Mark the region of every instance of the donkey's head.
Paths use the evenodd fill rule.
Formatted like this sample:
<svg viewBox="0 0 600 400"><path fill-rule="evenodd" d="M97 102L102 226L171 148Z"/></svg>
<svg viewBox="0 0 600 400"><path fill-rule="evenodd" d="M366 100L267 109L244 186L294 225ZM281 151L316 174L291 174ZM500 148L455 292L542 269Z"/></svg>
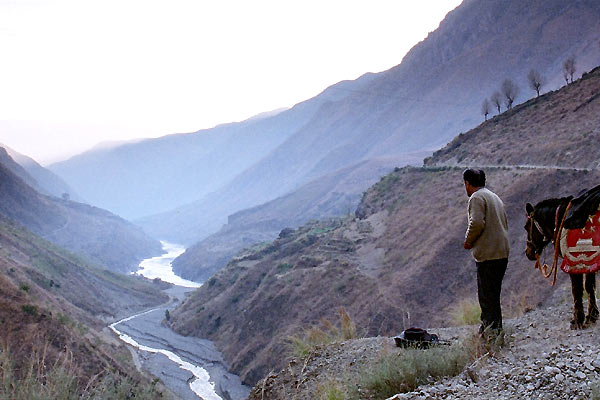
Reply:
<svg viewBox="0 0 600 400"><path fill-rule="evenodd" d="M555 225L560 221L566 210L567 206L572 199L572 195L568 197L547 199L540 202L534 206L529 203L526 204L526 209L527 219L524 227L527 233L527 244L525 253L528 259L535 260L543 251L545 247L554 239L555 231Z"/></svg>
<svg viewBox="0 0 600 400"><path fill-rule="evenodd" d="M536 260L536 255L540 255L545 247L550 241L545 232L545 228L540 224L546 221L539 221L540 215L536 211L535 207L527 202L526 207L527 219L524 228L527 233L527 239L525 253L529 260Z"/></svg>

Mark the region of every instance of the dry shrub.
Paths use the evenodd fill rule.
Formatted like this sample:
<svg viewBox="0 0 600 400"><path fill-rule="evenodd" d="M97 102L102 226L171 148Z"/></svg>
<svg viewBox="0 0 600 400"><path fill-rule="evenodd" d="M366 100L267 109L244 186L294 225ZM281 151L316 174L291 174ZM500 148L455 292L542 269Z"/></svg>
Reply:
<svg viewBox="0 0 600 400"><path fill-rule="evenodd" d="M352 399L385 399L399 393L403 393L415 390L418 386L434 382L444 377L456 376L465 371L471 375L481 359L493 356L505 345L505 333L501 332L498 336L489 335L487 340L483 340L477 335L468 336L449 346L441 345L424 350L413 348L404 349L384 350L377 361L360 371L355 381L360 382L357 387L355 383L349 385L347 391Z"/></svg>
<svg viewBox="0 0 600 400"><path fill-rule="evenodd" d="M458 304L451 308L450 314L451 320L452 325L456 326L473 325L480 323L481 310L478 301L471 299L464 299L458 303Z"/></svg>
<svg viewBox="0 0 600 400"><path fill-rule="evenodd" d="M348 397L347 392L344 387L341 383L332 379L329 379L317 384L317 395L319 400L346 400Z"/></svg>
<svg viewBox="0 0 600 400"><path fill-rule="evenodd" d="M290 345L292 355L298 357L304 358L317 349L328 344L339 341L354 339L358 337L355 325L350 316L342 306L337 312L339 320L339 328L330 321L326 319L321 319L321 327L314 326L304 330L301 334L292 336L288 338Z"/></svg>
<svg viewBox="0 0 600 400"><path fill-rule="evenodd" d="M27 360L19 360L20 368L15 367L16 363L6 344L0 348L0 399L23 400L38 400L62 399L66 400L111 399L115 400L136 398L147 399L154 399L163 398L163 395L155 390L154 384L144 384L108 371L104 371L92 377L86 382L82 382L78 374L78 368L75 364L72 352L67 349L58 356L54 362L48 362L48 355L50 346L46 344L40 349L34 350Z"/></svg>

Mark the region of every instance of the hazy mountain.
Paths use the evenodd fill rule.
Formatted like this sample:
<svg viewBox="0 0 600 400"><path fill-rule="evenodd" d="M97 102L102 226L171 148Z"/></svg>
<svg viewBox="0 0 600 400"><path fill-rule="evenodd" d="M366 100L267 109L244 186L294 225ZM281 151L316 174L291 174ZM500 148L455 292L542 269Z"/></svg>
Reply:
<svg viewBox="0 0 600 400"><path fill-rule="evenodd" d="M8 152L4 147L0 147L0 163L18 177L25 183L36 190L41 193L46 193L34 178L25 170L23 166L18 163L10 156Z"/></svg>
<svg viewBox="0 0 600 400"><path fill-rule="evenodd" d="M140 221L145 229L154 235L188 243L225 223L227 214L262 203L283 195L320 176L367 159L383 156L399 156L404 153L420 150L432 150L444 144L458 133L470 129L483 119L480 110L482 101L498 89L505 78L513 79L520 88L517 102L533 96L535 92L528 88L526 76L531 68L537 69L547 80L541 91L556 88L563 84L562 63L571 55L576 56L578 75L600 62L600 3L596 1L519 1L469 0L448 14L437 29L408 53L400 65L382 73L366 75L355 81L346 81L332 86L308 103L327 97L308 121L293 128L295 132L269 154L237 176L226 186L196 202L167 213Z"/></svg>
<svg viewBox="0 0 600 400"><path fill-rule="evenodd" d="M71 200L79 201L83 201L61 178L49 170L43 167L33 159L29 157L19 153L12 149L4 145L0 144L0 154L1 162L13 172L31 186L41 193L57 197L63 197L66 193ZM22 173L19 168L14 168L12 161L19 165L27 174ZM3 150L5 150L12 160L8 160Z"/></svg>
<svg viewBox="0 0 600 400"><path fill-rule="evenodd" d="M406 327L406 316L410 314L410 324L420 326L446 325L449 321L451 310L465 299L476 301L476 280L472 255L462 247L466 225L466 196L462 180L463 162L486 169L488 186L503 199L507 211L511 252L503 289L503 304L506 313L514 304L534 306L550 298L554 290L525 257L525 203L577 193L600 183L600 154L593 145L600 137L600 67L583 78L557 91L527 102L460 135L426 162L427 167L397 169L385 176L364 195L354 218L315 222L283 235L273 242L235 259L212 278L170 316L177 331L215 340L234 370L248 382L254 382L271 370L279 370L284 364L290 337L324 318L335 321L337 308L344 306L365 335L394 335ZM567 275L559 272L559 284L569 281Z"/></svg>
<svg viewBox="0 0 600 400"><path fill-rule="evenodd" d="M113 271L128 272L136 269L140 259L161 253L161 246L159 242L150 238L132 224L107 211L81 203L44 195L38 192L4 165L16 165L10 158L0 163L0 214L23 225L36 234L74 252L81 254Z"/></svg>
<svg viewBox="0 0 600 400"><path fill-rule="evenodd" d="M128 219L138 218L168 210L191 202L214 191L260 159L293 133L296 126L304 124L323 100L310 104L299 105L292 110L267 117L259 116L240 123L226 124L193 133L177 134L120 145L101 146L65 161L50 165L49 168L64 179L92 204L112 211Z"/></svg>

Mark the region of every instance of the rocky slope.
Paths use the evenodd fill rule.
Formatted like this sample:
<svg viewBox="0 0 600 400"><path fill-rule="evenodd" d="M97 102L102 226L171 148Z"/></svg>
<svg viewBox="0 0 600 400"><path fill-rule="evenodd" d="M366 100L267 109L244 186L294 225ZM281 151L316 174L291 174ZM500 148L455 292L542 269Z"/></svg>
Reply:
<svg viewBox="0 0 600 400"><path fill-rule="evenodd" d="M552 306L532 311L523 316L505 321L507 333L505 346L493 354L485 354L460 375L441 379L420 387L414 391L393 396L388 400L461 399L572 399L597 398L600 394L600 368L599 343L600 327L596 325L581 331L569 331L570 308L569 289L564 287L556 290ZM349 391L357 386L360 376L379 362L384 354L396 353L401 354L404 350L397 348L390 336L338 342L318 349L305 360L291 359L286 368L271 373L257 384L250 395L250 399L291 399L304 400L324 398L322 388L333 383L341 390ZM477 328L473 327L428 328L429 332L435 333L445 340L452 340L473 335Z"/></svg>
<svg viewBox="0 0 600 400"><path fill-rule="evenodd" d="M407 158L399 159L391 157L362 162L319 178L286 195L256 207L240 211L229 216L228 222L221 230L187 249L185 253L174 261L173 268L180 276L200 282L206 280L223 267L241 250L259 243L273 241L284 228L296 228L311 220L319 219L325 216L339 216L351 214L359 203L362 193L376 181L378 176L388 173L397 165L407 162ZM423 154L418 152L410 163L421 163Z"/></svg>
<svg viewBox="0 0 600 400"><path fill-rule="evenodd" d="M135 270L140 260L150 256L160 254L161 246L159 242L149 237L134 225L107 211L85 204L41 194L6 167L4 162L0 162L0 214L23 225L33 232L63 247L80 254L97 263L113 271L128 272ZM21 168L26 180L34 180ZM6 155L9 159L6 163L17 164Z"/></svg>
<svg viewBox="0 0 600 400"><path fill-rule="evenodd" d="M466 297L475 299L476 294L475 275L470 254L462 248L466 219L466 196L462 180L462 167L397 168L365 193L356 213L357 218L309 224L296 231L284 231L272 244L239 257L212 278L173 314L173 326L180 332L208 338L215 341L232 367L247 382L256 382L259 377L284 365L280 355L287 349L287 337L297 333L300 326L309 326L322 318L335 319L335 311L343 305L367 335L382 335L400 331L408 313L413 324L428 326L447 324L449 319L447 312ZM600 180L600 169L574 169L566 158L556 158L553 166L522 167L505 164L498 167L486 167L488 186L504 200L508 216L511 254L503 291L505 307L525 302L535 307L549 298L552 288L542 281L523 254L525 243L525 203L578 193L583 189L596 186ZM501 125L513 135L504 135L503 151L507 158L523 151L518 138L530 129L521 123L521 118L534 119L542 106L533 102L514 112L476 128L479 136ZM585 79L548 96L541 104L565 103L557 109L573 109L567 95L573 89L586 92L587 84L593 85L594 79ZM574 146L569 148L573 159L587 159L591 143L581 139L587 131L574 128L571 134ZM554 119L536 120L542 126L532 132L553 131ZM588 122L583 118L578 125L585 126Z"/></svg>
<svg viewBox="0 0 600 400"><path fill-rule="evenodd" d="M436 30L409 52L398 66L377 74L367 74L354 81L341 82L328 88L321 94L273 117L250 123L234 124L208 131L169 137L120 147L109 152L92 154L58 165L54 169L88 200L130 217L150 212L144 204L163 210L189 203L174 210L139 221L153 235L190 244L218 230L232 213L273 200L321 176L362 161L384 156L399 156L418 150L432 150L444 144L457 133L471 128L482 119L479 113L481 101L491 95L505 78L512 78L521 88L520 100L527 98L526 75L534 67L545 76L548 82L543 90L554 89L562 83L561 64L572 54L576 56L578 72L589 69L600 60L600 49L597 38L600 31L600 5L594 0L562 1L523 1L468 0L449 14ZM138 181L148 182L141 187Z"/></svg>

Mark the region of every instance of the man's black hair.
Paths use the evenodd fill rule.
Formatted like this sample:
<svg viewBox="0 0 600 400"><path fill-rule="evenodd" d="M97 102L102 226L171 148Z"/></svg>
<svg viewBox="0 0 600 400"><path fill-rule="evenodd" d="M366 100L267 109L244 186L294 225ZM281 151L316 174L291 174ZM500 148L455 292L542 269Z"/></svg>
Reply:
<svg viewBox="0 0 600 400"><path fill-rule="evenodd" d="M463 177L464 181L468 182L475 187L484 187L485 185L485 180L486 180L484 171L482 170L466 169L463 173Z"/></svg>

